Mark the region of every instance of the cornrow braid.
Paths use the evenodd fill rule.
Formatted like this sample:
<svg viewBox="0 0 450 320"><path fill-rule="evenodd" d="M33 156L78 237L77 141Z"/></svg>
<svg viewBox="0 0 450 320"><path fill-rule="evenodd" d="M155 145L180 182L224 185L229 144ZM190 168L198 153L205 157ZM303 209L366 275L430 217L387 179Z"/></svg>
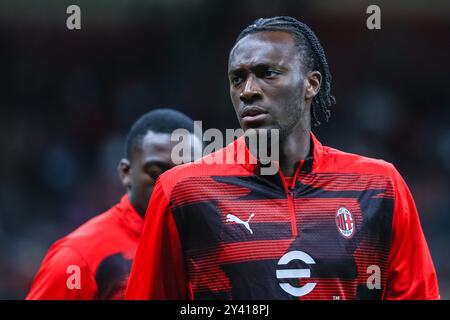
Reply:
<svg viewBox="0 0 450 320"><path fill-rule="evenodd" d="M320 108L327 122L331 116L330 107L337 102L332 94L331 96L331 85L332 77L328 65L324 51L317 37L311 29L305 24L291 17L285 16L278 16L265 19L261 18L257 19L253 24L245 28L238 36L236 43L244 37L253 33L269 31L282 31L287 32L293 35L299 49L303 55L305 65L310 71L315 70L320 72L322 76L321 86L319 92L314 98L312 104L312 121L314 126L319 126L321 123L317 114L317 109Z"/></svg>

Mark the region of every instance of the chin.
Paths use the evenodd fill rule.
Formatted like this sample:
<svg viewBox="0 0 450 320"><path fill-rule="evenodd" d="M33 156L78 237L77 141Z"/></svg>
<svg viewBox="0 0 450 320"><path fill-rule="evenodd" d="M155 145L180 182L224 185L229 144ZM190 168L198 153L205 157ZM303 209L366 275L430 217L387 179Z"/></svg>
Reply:
<svg viewBox="0 0 450 320"><path fill-rule="evenodd" d="M254 130L258 133L262 131L269 131L274 129L278 130L281 129L277 126L270 124L261 124L263 125L248 126L244 128L243 127L244 131L250 130L250 129Z"/></svg>
<svg viewBox="0 0 450 320"><path fill-rule="evenodd" d="M246 130L251 130L249 129L255 130L252 132L255 132L257 137L259 142L261 137L262 138L266 137L269 144L272 140L274 141L278 141L278 143L282 140L281 133L282 135L280 128L276 126L272 125L265 125L267 126L262 126L253 128L249 128L245 129L246 134L250 133ZM278 130L278 134L277 135L273 135L271 130ZM255 135L249 135L250 137Z"/></svg>

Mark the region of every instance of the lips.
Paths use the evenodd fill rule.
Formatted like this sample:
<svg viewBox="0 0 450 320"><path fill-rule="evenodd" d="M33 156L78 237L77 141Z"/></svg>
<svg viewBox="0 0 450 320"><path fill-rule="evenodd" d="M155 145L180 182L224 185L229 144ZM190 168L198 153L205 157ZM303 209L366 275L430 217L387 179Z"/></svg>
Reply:
<svg viewBox="0 0 450 320"><path fill-rule="evenodd" d="M267 110L266 112L263 108L256 106L248 106L244 107L241 113L241 117L243 118L259 116L260 115L267 114Z"/></svg>
<svg viewBox="0 0 450 320"><path fill-rule="evenodd" d="M243 127L257 127L263 123L266 119L268 115L268 112L264 110L264 109L257 106L248 106L244 107L241 113L242 122L245 123Z"/></svg>

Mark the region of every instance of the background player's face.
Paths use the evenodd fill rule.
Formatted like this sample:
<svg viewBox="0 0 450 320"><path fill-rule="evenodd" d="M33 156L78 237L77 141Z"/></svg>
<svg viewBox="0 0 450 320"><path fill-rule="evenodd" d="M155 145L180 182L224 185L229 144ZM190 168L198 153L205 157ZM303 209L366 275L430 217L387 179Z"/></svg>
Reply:
<svg viewBox="0 0 450 320"><path fill-rule="evenodd" d="M119 164L119 174L126 189L131 203L138 213L144 217L156 181L160 174L175 166L172 160L172 148L179 143L179 140L171 141L171 134L148 131L144 137L140 148L134 148L132 151L131 159L122 159ZM202 144L200 139L192 134L190 138L198 141L192 143L191 148L191 155L201 154ZM194 150L194 148L199 148L199 150Z"/></svg>
<svg viewBox="0 0 450 320"><path fill-rule="evenodd" d="M309 125L311 100L320 86L320 72L307 72L303 66L302 57L291 34L284 32L258 32L244 37L235 45L230 54L228 69L228 73L230 84L230 96L242 128L246 130L252 128L279 129L282 139L291 133L303 116Z"/></svg>
<svg viewBox="0 0 450 320"><path fill-rule="evenodd" d="M172 149L179 141L171 141L171 135L166 133L156 133L149 131L144 137L140 148L133 148L132 155L130 160L122 159L119 165L119 170L123 183L127 190L130 201L138 213L144 216L147 208L150 197L157 179L161 173L175 166L171 158Z"/></svg>
<svg viewBox="0 0 450 320"><path fill-rule="evenodd" d="M140 148L134 148L130 160L123 159L119 165L121 173L122 181L128 192L128 196L132 205L140 215L144 216L147 209L148 203L157 179L161 173L175 166L171 158L172 149L179 141L171 141L169 133L157 133L149 131L144 137Z"/></svg>

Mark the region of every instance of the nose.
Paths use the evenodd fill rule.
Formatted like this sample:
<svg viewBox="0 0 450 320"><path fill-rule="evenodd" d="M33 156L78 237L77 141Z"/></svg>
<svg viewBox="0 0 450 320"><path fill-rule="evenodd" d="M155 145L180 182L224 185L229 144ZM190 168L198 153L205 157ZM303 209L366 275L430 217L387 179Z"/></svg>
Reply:
<svg viewBox="0 0 450 320"><path fill-rule="evenodd" d="M239 97L241 101L247 104L249 104L253 102L262 98L262 93L261 89L257 84L252 74L250 74L246 81L245 86L243 90L240 94Z"/></svg>

